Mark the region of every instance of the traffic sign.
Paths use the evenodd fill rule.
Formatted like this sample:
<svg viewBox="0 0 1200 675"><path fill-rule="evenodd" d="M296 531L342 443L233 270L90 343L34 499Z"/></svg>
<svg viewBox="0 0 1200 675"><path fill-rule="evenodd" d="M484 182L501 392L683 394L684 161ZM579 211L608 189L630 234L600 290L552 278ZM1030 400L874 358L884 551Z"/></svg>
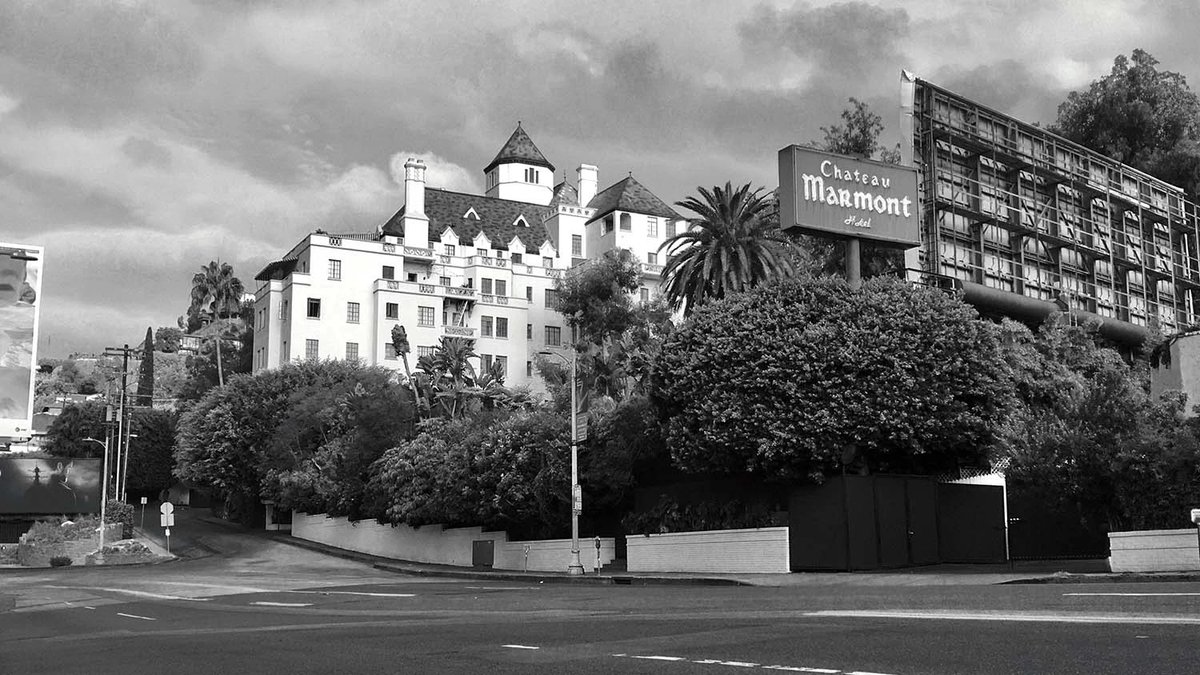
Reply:
<svg viewBox="0 0 1200 675"><path fill-rule="evenodd" d="M160 506L160 513L163 515L171 515L174 511L174 507L172 503L168 502L163 502Z"/></svg>
<svg viewBox="0 0 1200 675"><path fill-rule="evenodd" d="M588 432L588 413L576 414L576 425L574 442L579 443L587 440Z"/></svg>
<svg viewBox="0 0 1200 675"><path fill-rule="evenodd" d="M573 510L576 514L580 514L582 511L582 489L580 485L573 485Z"/></svg>
<svg viewBox="0 0 1200 675"><path fill-rule="evenodd" d="M173 513L165 513L160 515L160 527L168 528L174 525L174 517Z"/></svg>

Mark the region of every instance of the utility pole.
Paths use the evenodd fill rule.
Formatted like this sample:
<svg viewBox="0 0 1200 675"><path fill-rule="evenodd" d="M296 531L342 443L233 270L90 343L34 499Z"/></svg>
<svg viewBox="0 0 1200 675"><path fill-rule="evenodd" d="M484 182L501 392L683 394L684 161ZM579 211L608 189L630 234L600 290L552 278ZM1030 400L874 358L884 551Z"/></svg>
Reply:
<svg viewBox="0 0 1200 675"><path fill-rule="evenodd" d="M128 366L130 355L133 350L126 344L121 347L107 347L104 352L104 356L122 356L122 364L116 449L114 465L117 477L114 495L116 499L124 500L125 494L125 478L124 474L128 464L129 438L129 422L126 402L128 379Z"/></svg>

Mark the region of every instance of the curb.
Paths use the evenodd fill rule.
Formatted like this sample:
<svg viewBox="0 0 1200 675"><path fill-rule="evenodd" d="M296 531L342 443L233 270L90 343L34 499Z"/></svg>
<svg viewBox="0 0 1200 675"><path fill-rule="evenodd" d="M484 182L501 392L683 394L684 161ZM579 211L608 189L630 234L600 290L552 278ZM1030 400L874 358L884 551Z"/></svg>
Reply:
<svg viewBox="0 0 1200 675"><path fill-rule="evenodd" d="M1152 573L1124 572L1126 573L1109 573L1087 574L1057 573L1050 576L1015 580L1004 582L1000 585L1072 584L1115 583L1148 583L1171 582L1200 582L1200 572Z"/></svg>

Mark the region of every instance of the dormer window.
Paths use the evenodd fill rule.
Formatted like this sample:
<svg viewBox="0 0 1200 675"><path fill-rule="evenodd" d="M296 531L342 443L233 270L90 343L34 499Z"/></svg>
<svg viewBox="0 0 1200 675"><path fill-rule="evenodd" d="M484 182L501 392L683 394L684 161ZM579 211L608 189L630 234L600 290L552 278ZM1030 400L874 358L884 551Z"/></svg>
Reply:
<svg viewBox="0 0 1200 675"><path fill-rule="evenodd" d="M487 188L489 190L497 186L498 182L498 170L493 170L486 173Z"/></svg>
<svg viewBox="0 0 1200 675"><path fill-rule="evenodd" d="M467 219L480 220L480 217L473 207L472 207L463 215L463 219Z"/></svg>
<svg viewBox="0 0 1200 675"><path fill-rule="evenodd" d="M525 182L535 184L539 183L539 170L534 168L526 168L524 174Z"/></svg>
<svg viewBox="0 0 1200 675"><path fill-rule="evenodd" d="M520 215L514 220L513 225L516 226L528 228L529 224L528 223L523 215Z"/></svg>

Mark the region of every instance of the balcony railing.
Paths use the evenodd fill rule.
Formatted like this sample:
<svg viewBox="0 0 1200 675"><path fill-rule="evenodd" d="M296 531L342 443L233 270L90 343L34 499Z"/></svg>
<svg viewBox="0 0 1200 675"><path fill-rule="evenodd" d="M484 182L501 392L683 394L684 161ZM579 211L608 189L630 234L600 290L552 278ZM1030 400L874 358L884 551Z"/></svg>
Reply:
<svg viewBox="0 0 1200 675"><path fill-rule="evenodd" d="M665 267L664 265L647 263L641 263L640 265L641 273L648 276L661 275Z"/></svg>
<svg viewBox="0 0 1200 675"><path fill-rule="evenodd" d="M403 246L402 251L403 255L406 257L432 261L435 257L434 250L429 248L421 248L417 247Z"/></svg>
<svg viewBox="0 0 1200 675"><path fill-rule="evenodd" d="M475 299L475 289L459 287L445 287L447 297L454 297L470 299Z"/></svg>
<svg viewBox="0 0 1200 675"><path fill-rule="evenodd" d="M510 300L507 296L486 294L480 294L480 302L486 304L510 305Z"/></svg>
<svg viewBox="0 0 1200 675"><path fill-rule="evenodd" d="M444 326L443 331L445 335L453 337L461 337L474 338L475 330L473 327L454 326Z"/></svg>
<svg viewBox="0 0 1200 675"><path fill-rule="evenodd" d="M508 268L508 261L504 259L481 256L471 256L469 264L487 266L487 267Z"/></svg>

